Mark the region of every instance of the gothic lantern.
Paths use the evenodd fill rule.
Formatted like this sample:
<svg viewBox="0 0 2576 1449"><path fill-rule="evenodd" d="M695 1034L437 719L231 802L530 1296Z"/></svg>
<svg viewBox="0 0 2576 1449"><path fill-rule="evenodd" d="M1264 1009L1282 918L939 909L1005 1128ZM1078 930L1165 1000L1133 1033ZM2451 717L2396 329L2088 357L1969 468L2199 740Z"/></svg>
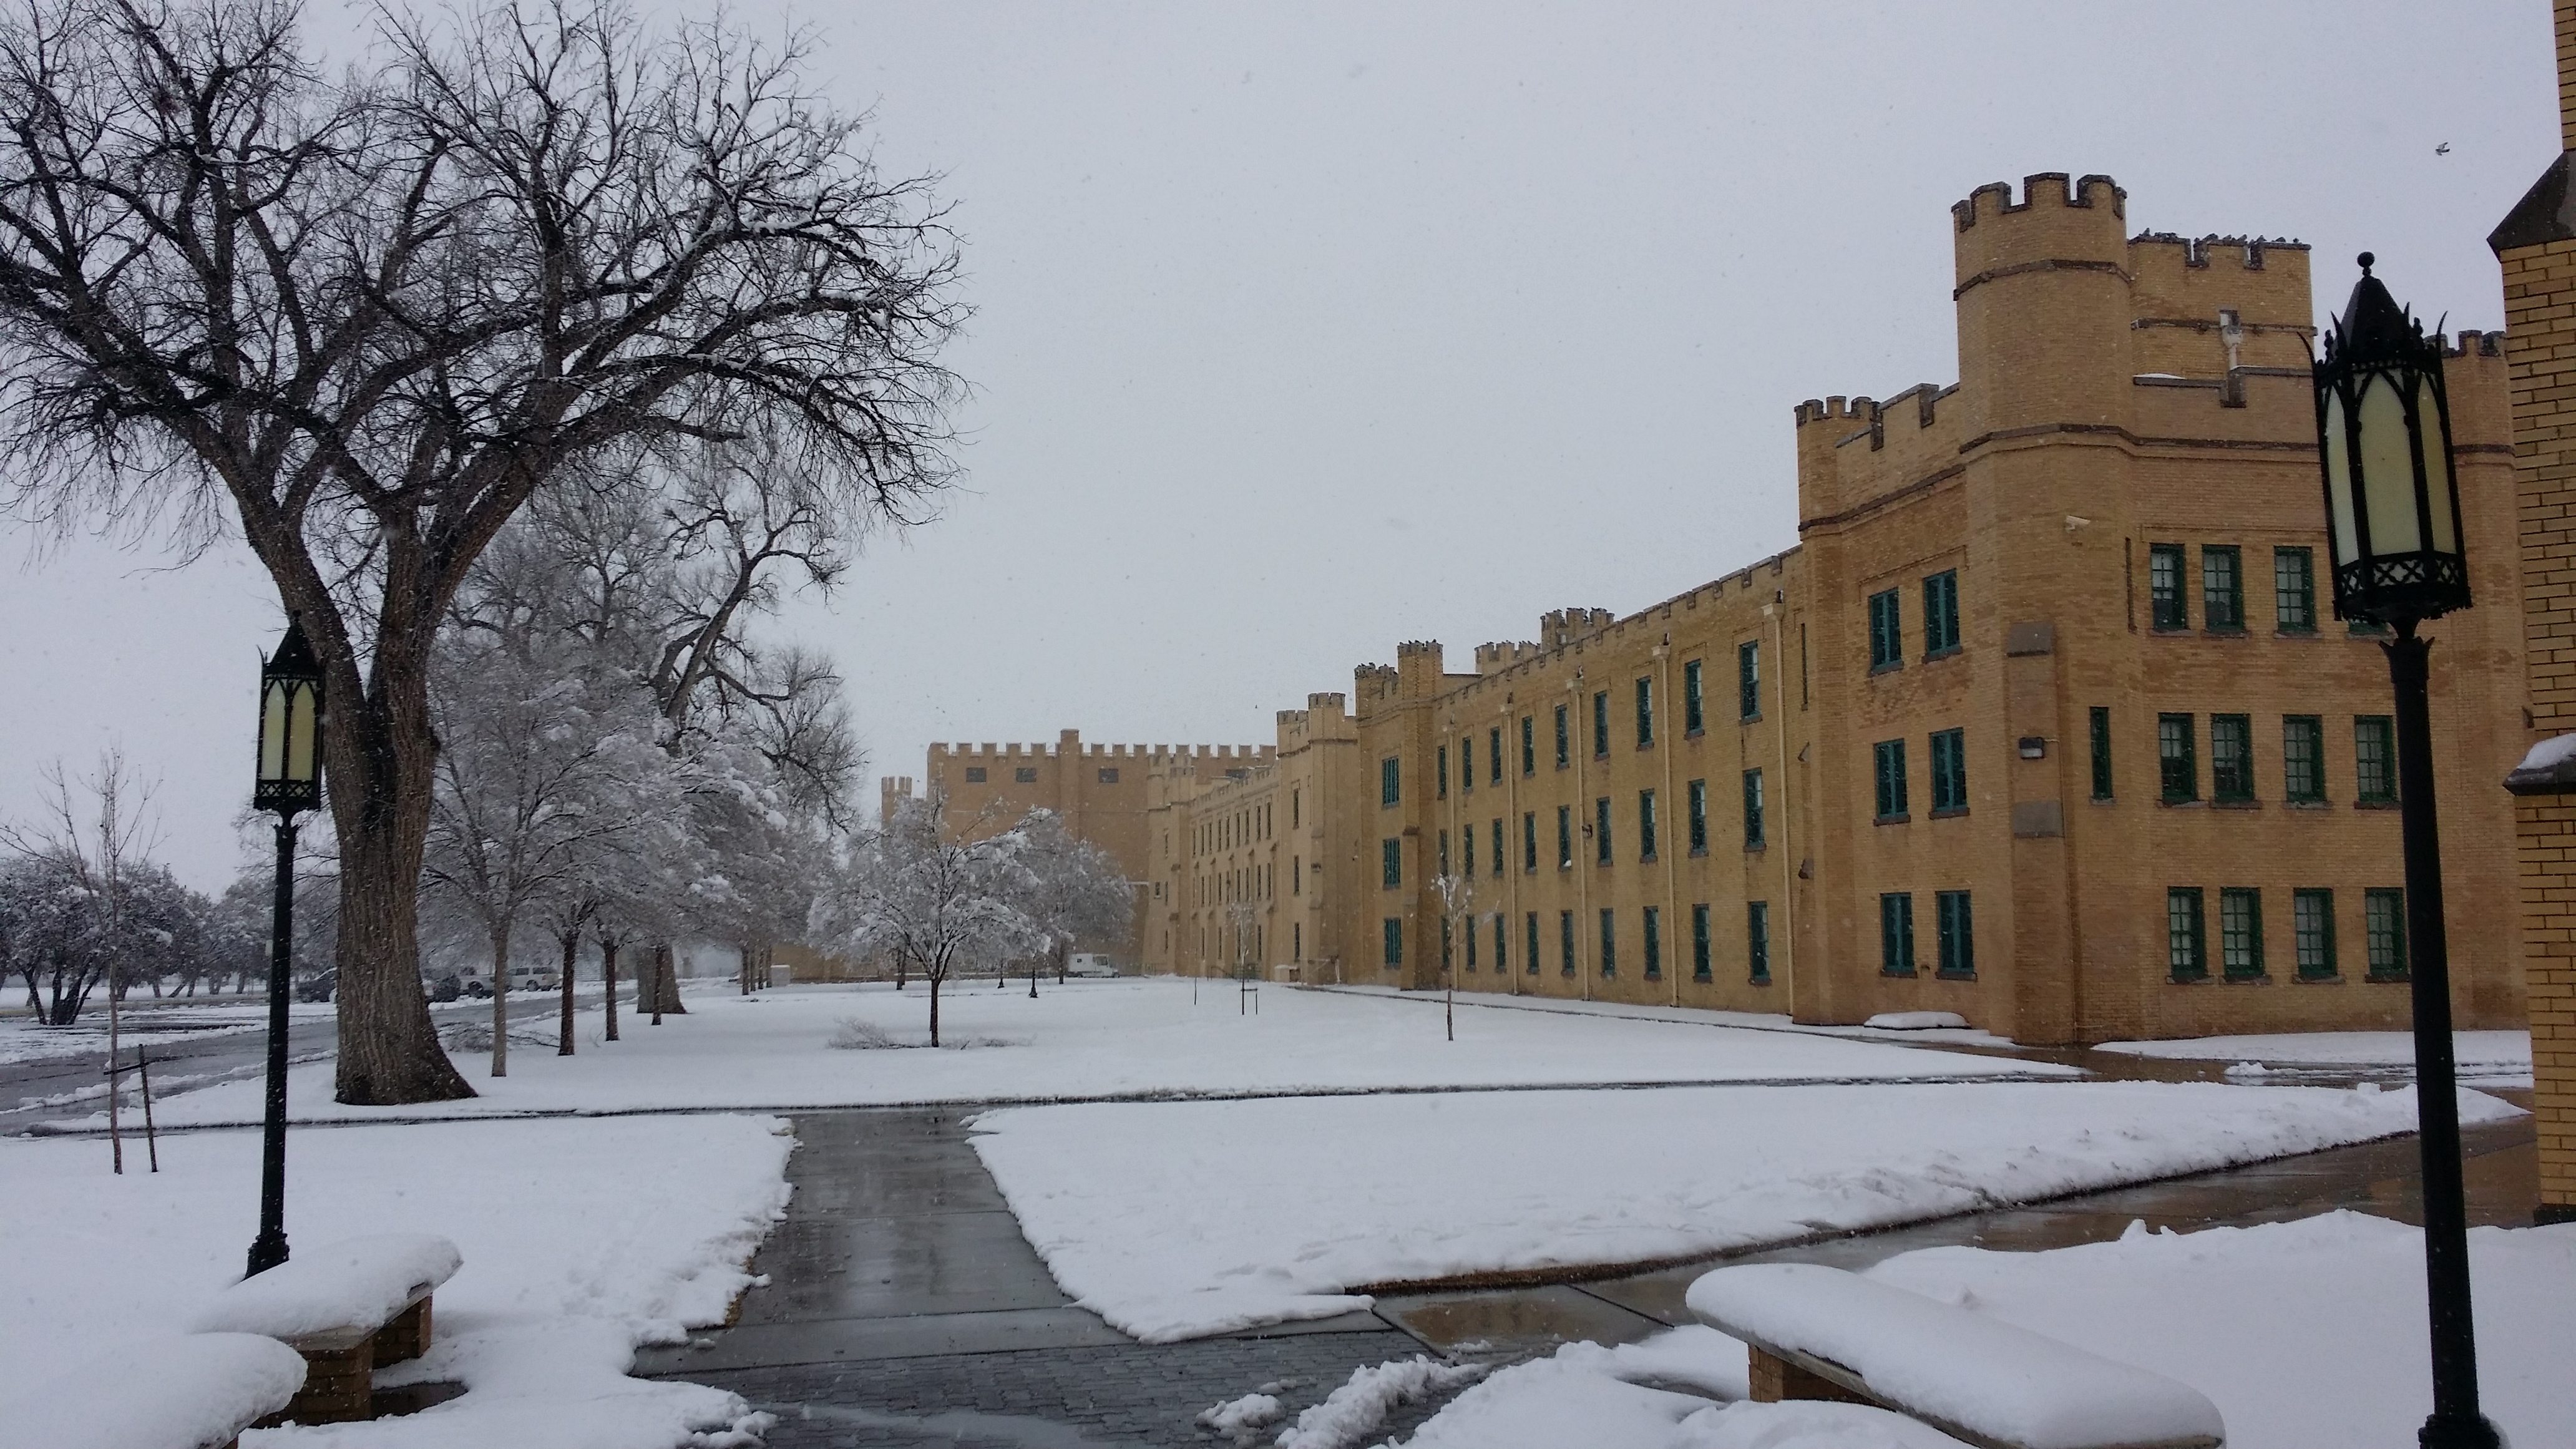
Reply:
<svg viewBox="0 0 2576 1449"><path fill-rule="evenodd" d="M319 665L298 623L293 621L275 653L265 660L262 673L260 730L254 808L288 814L317 807L320 801L320 767L318 735L323 680Z"/></svg>
<svg viewBox="0 0 2576 1449"><path fill-rule="evenodd" d="M2429 338L2370 272L2375 257L2361 253L2362 274L2341 317L2324 339L2324 358L2313 369L2330 538L2334 612L2339 618L2387 623L2435 618L2472 603L2462 544L2440 338Z"/></svg>

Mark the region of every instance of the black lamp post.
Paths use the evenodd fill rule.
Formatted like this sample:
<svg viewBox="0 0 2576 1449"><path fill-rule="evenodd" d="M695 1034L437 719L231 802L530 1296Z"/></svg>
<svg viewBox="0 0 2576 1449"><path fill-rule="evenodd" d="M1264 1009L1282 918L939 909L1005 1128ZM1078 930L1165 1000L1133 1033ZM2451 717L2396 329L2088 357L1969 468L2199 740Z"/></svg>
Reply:
<svg viewBox="0 0 2576 1449"><path fill-rule="evenodd" d="M322 696L321 670L298 622L293 621L275 653L263 663L255 809L276 811L277 863L273 907L260 1227L248 1255L247 1277L287 1261L289 1254L283 1223L286 1082L292 941L293 856L297 814L320 804L319 728Z"/></svg>
<svg viewBox="0 0 2576 1449"><path fill-rule="evenodd" d="M2417 635L2419 622L2470 607L2440 343L2395 302L2362 253L2362 277L2326 342L2314 374L2336 617L2386 624L2396 636L2384 644L2392 674L2417 1085L2434 1409L2417 1436L2424 1449L2493 1449L2501 1440L2479 1409L2427 688L2428 641Z"/></svg>

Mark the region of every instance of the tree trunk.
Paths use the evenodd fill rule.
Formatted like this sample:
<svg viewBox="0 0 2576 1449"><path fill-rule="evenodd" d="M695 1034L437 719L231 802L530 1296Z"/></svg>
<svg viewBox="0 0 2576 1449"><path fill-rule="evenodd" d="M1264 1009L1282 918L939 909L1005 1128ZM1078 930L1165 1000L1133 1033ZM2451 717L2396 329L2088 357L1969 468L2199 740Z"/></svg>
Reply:
<svg viewBox="0 0 2576 1449"><path fill-rule="evenodd" d="M491 932L493 967L491 1077L505 1077L507 1069L507 1025L508 960L510 928L505 922Z"/></svg>
<svg viewBox="0 0 2576 1449"><path fill-rule="evenodd" d="M579 932L577 927L562 934L562 964L559 984L561 1000L560 1011L558 1056L576 1055L574 1032L575 986Z"/></svg>
<svg viewBox="0 0 2576 1449"><path fill-rule="evenodd" d="M336 1101L349 1105L396 1105L473 1097L475 1093L440 1047L418 966L418 889L431 807L435 744L429 720L425 655L434 627L422 628L406 597L418 584L418 547L394 547L384 605L409 617L382 620L366 689L330 606L305 612L304 622L325 667L328 701L322 736L328 800L339 852L339 910L335 945L337 1024ZM275 575L286 562L261 552Z"/></svg>
<svg viewBox="0 0 2576 1449"><path fill-rule="evenodd" d="M927 973L930 993L929 1026L931 1047L939 1047L939 1011L941 976L945 973L935 972Z"/></svg>
<svg viewBox="0 0 2576 1449"><path fill-rule="evenodd" d="M664 942L656 947L656 1016L688 1014L680 992L676 948L672 943Z"/></svg>
<svg viewBox="0 0 2576 1449"><path fill-rule="evenodd" d="M599 940L602 957L602 973L604 990L605 1040L612 1042L619 1040L617 1013L617 967L618 945L614 939L603 936Z"/></svg>

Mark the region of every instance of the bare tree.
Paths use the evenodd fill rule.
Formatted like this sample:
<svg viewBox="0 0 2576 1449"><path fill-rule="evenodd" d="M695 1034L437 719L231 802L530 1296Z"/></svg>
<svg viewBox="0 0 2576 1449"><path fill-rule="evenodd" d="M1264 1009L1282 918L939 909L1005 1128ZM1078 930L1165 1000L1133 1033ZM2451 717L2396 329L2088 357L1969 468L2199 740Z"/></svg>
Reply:
<svg viewBox="0 0 2576 1449"><path fill-rule="evenodd" d="M330 703L322 743L341 869L339 1101L398 1104L472 1093L437 1045L418 975L417 882L433 799L430 646L467 569L532 493L570 465L742 433L771 438L776 468L826 485L874 517L914 519L948 475L944 414L955 383L932 359L958 323L954 256L923 182L882 179L865 156L858 120L831 112L803 87L804 42L764 48L724 18L643 32L620 3L492 4L430 24L385 12L379 69L338 79L304 55L289 0L33 0L0 26L0 433L15 462L21 511L143 527L171 517L201 541L237 525L321 659Z"/></svg>
<svg viewBox="0 0 2576 1449"><path fill-rule="evenodd" d="M1029 892L1019 835L1011 832L972 841L942 841L937 800L919 800L902 805L881 830L857 843L846 886L826 915L853 958L887 950L917 969L930 988L929 1027L932 1046L939 1045L940 991L955 968L980 958L998 960L1042 946L1041 933L1015 903Z"/></svg>
<svg viewBox="0 0 2576 1449"><path fill-rule="evenodd" d="M1477 884L1473 877L1455 874L1444 870L1431 881L1432 890L1441 902L1443 953L1441 968L1444 985L1444 1022L1447 1039L1454 1042L1455 969L1452 960L1453 922L1462 922L1466 933L1474 931L1474 905L1477 894Z"/></svg>

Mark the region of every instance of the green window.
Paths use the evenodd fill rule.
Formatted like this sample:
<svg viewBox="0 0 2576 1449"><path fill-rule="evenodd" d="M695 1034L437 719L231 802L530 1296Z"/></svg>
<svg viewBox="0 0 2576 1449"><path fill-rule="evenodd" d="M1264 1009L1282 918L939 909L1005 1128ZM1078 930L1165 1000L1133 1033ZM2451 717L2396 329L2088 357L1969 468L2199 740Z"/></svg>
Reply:
<svg viewBox="0 0 2576 1449"><path fill-rule="evenodd" d="M2194 717L2189 714L2159 714L2158 719L2158 742L2162 797L2168 803L2195 801L2199 798Z"/></svg>
<svg viewBox="0 0 2576 1449"><path fill-rule="evenodd" d="M1882 973L1891 976L1911 976L1916 974L1913 930L1910 893L1897 892L1881 894Z"/></svg>
<svg viewBox="0 0 2576 1449"><path fill-rule="evenodd" d="M1382 886L1391 890L1402 885L1402 867L1401 840L1397 838L1387 838L1382 841Z"/></svg>
<svg viewBox="0 0 2576 1449"><path fill-rule="evenodd" d="M1687 786L1689 849L1693 856L1706 855L1708 847L1706 780L1692 780Z"/></svg>
<svg viewBox="0 0 2576 1449"><path fill-rule="evenodd" d="M2358 801L2368 805L2384 805L2397 803L2397 790L2393 761L2393 722L2389 716L2357 716L2354 721Z"/></svg>
<svg viewBox="0 0 2576 1449"><path fill-rule="evenodd" d="M1399 762L1397 758L1389 757L1381 761L1381 806L1394 806L1400 802L1400 787Z"/></svg>
<svg viewBox="0 0 2576 1449"><path fill-rule="evenodd" d="M1749 721L1761 718L1759 641L1741 643L1738 652L1739 676L1739 716L1741 720Z"/></svg>
<svg viewBox="0 0 2576 1449"><path fill-rule="evenodd" d="M1770 979L1768 964L1769 931L1767 902L1753 901L1747 905L1747 944L1750 982L1767 983Z"/></svg>
<svg viewBox="0 0 2576 1449"><path fill-rule="evenodd" d="M1595 691L1592 700L1593 724L1593 751L1596 758L1606 758L1609 753L1609 711L1607 691Z"/></svg>
<svg viewBox="0 0 2576 1449"><path fill-rule="evenodd" d="M2205 627L2212 631L2241 633L2244 629L2243 588L2240 550L2234 546L2203 546L2202 565Z"/></svg>
<svg viewBox="0 0 2576 1449"><path fill-rule="evenodd" d="M1693 980L1705 982L1713 979L1710 908L1705 902L1692 905L1693 961Z"/></svg>
<svg viewBox="0 0 2576 1449"><path fill-rule="evenodd" d="M1503 730L1499 726L1489 729L1489 783L1499 785L1503 782L1504 768Z"/></svg>
<svg viewBox="0 0 2576 1449"><path fill-rule="evenodd" d="M1643 973L1646 979L1661 980L1659 907L1646 906L1642 914L1642 943Z"/></svg>
<svg viewBox="0 0 2576 1449"><path fill-rule="evenodd" d="M1559 869L1571 869L1574 853L1570 806L1558 806L1556 812L1558 855L1557 863Z"/></svg>
<svg viewBox="0 0 2576 1449"><path fill-rule="evenodd" d="M2199 887L2180 887L2168 889L2168 952L2170 978L2178 983L2205 979L2207 972L2204 935L2203 892Z"/></svg>
<svg viewBox="0 0 2576 1449"><path fill-rule="evenodd" d="M2365 927L2368 976L2375 980L2402 980L2408 976L2407 928L2404 890L2395 888L2373 888L2365 891Z"/></svg>
<svg viewBox="0 0 2576 1449"><path fill-rule="evenodd" d="M1534 716L1522 716L1519 721L1519 730L1522 773L1525 778L1535 775Z"/></svg>
<svg viewBox="0 0 2576 1449"><path fill-rule="evenodd" d="M1496 816L1490 823L1491 856L1490 874L1499 877L1505 872L1505 825L1502 818Z"/></svg>
<svg viewBox="0 0 2576 1449"><path fill-rule="evenodd" d="M1647 862L1653 862L1658 855L1656 796L1652 789L1640 791L1639 798L1640 860Z"/></svg>
<svg viewBox="0 0 2576 1449"><path fill-rule="evenodd" d="M1567 706L1559 704L1553 708L1554 740L1554 763L1556 768L1561 770L1569 767L1570 733Z"/></svg>
<svg viewBox="0 0 2576 1449"><path fill-rule="evenodd" d="M1939 974L1946 977L1970 977L1974 975L1973 923L1969 891L1943 891L1936 893L1937 967Z"/></svg>
<svg viewBox="0 0 2576 1449"><path fill-rule="evenodd" d="M2099 802L2114 799L2111 742L2110 711L2106 706L2089 708L2090 763L2091 769L2091 798Z"/></svg>
<svg viewBox="0 0 2576 1449"><path fill-rule="evenodd" d="M2295 803L2317 803L2325 800L2324 778L2322 766L2322 719L2317 716L2283 716L2283 737L2284 798Z"/></svg>
<svg viewBox="0 0 2576 1449"><path fill-rule="evenodd" d="M1471 878L1476 874L1476 833L1471 823L1462 832L1464 855L1464 875ZM1444 830L1441 834L1444 848L1441 874L1448 874L1445 846L1448 833Z"/></svg>
<svg viewBox="0 0 2576 1449"><path fill-rule="evenodd" d="M1560 910L1560 921L1561 976L1574 977L1577 970L1577 961L1574 914L1571 910Z"/></svg>
<svg viewBox="0 0 2576 1449"><path fill-rule="evenodd" d="M2232 980L2256 979L2265 974L2260 890L2251 888L2222 888L2220 894L2221 920L2220 924L2222 967L2225 978Z"/></svg>
<svg viewBox="0 0 2576 1449"><path fill-rule="evenodd" d="M1704 729L1704 706L1703 661L1694 659L1685 663L1683 668L1685 725L1686 734L1699 735Z"/></svg>
<svg viewBox="0 0 2576 1449"><path fill-rule="evenodd" d="M2160 630L2180 630L2188 627L2187 609L2183 591L2185 556L2183 546L2176 544L2152 544L2150 548L2149 573L2152 626Z"/></svg>
<svg viewBox="0 0 2576 1449"><path fill-rule="evenodd" d="M1539 917L1535 911L1526 913L1526 933L1525 974L1538 975L1541 949Z"/></svg>
<svg viewBox="0 0 2576 1449"><path fill-rule="evenodd" d="M1969 808L1965 779L1966 771L1963 730L1951 729L1930 735L1931 760L1932 811L1936 814L1963 812Z"/></svg>
<svg viewBox="0 0 2576 1449"><path fill-rule="evenodd" d="M1610 800L1606 797L1596 799L1596 816L1594 833L1596 841L1596 864L1607 865L1612 862L1612 820Z"/></svg>
<svg viewBox="0 0 2576 1449"><path fill-rule="evenodd" d="M1507 946L1508 936L1506 916L1497 911L1492 917L1493 935L1493 970L1499 975L1507 970Z"/></svg>
<svg viewBox="0 0 2576 1449"><path fill-rule="evenodd" d="M1475 774L1472 735L1459 740L1459 783L1462 791L1472 791L1474 784Z"/></svg>
<svg viewBox="0 0 2576 1449"><path fill-rule="evenodd" d="M2330 979L2338 975L2333 908L2333 892L2329 889L2298 889L2293 892L2295 973L2302 979Z"/></svg>
<svg viewBox="0 0 2576 1449"><path fill-rule="evenodd" d="M1880 821L1902 820L1908 817L1905 740L1880 741L1874 745L1874 774L1876 819Z"/></svg>
<svg viewBox="0 0 2576 1449"><path fill-rule="evenodd" d="M1382 925L1382 964L1388 968L1401 967L1403 959L1403 925L1400 918L1384 918Z"/></svg>
<svg viewBox="0 0 2576 1449"><path fill-rule="evenodd" d="M1955 652L1961 647L1956 570L1948 570L1925 578L1923 582L1924 608L1925 657L1929 659Z"/></svg>
<svg viewBox="0 0 2576 1449"><path fill-rule="evenodd" d="M1440 918L1441 966L1444 972L1451 966L1453 954L1452 922L1449 916L1444 913ZM1472 946L1472 932L1469 937Z"/></svg>
<svg viewBox="0 0 2576 1449"><path fill-rule="evenodd" d="M1754 769L1743 772L1743 791L1745 846L1748 850L1765 848L1764 795L1761 769Z"/></svg>
<svg viewBox="0 0 2576 1449"><path fill-rule="evenodd" d="M1636 741L1639 748L1651 747L1655 741L1654 725L1652 677L1639 677L1635 682L1635 703Z"/></svg>
<svg viewBox="0 0 2576 1449"><path fill-rule="evenodd" d="M1599 910L1600 947L1599 966L1600 975L1605 978L1616 977L1616 947L1615 912L1607 907Z"/></svg>
<svg viewBox="0 0 2576 1449"><path fill-rule="evenodd" d="M1871 595L1868 601L1870 662L1872 671L1900 667L1902 662L1902 642L1898 592L1892 589Z"/></svg>
<svg viewBox="0 0 2576 1449"><path fill-rule="evenodd" d="M2307 548L2280 547L2275 549L2276 627L2279 632L2290 634L2313 634L2317 627L2312 552Z"/></svg>
<svg viewBox="0 0 2576 1449"><path fill-rule="evenodd" d="M2252 765L2250 755L2250 717L2242 714L2212 714L2211 719L2212 796L2219 801L2239 802L2252 800L2254 796Z"/></svg>
<svg viewBox="0 0 2576 1449"><path fill-rule="evenodd" d="M1538 847L1534 812L1524 812L1523 821L1524 873L1534 873L1538 867Z"/></svg>

